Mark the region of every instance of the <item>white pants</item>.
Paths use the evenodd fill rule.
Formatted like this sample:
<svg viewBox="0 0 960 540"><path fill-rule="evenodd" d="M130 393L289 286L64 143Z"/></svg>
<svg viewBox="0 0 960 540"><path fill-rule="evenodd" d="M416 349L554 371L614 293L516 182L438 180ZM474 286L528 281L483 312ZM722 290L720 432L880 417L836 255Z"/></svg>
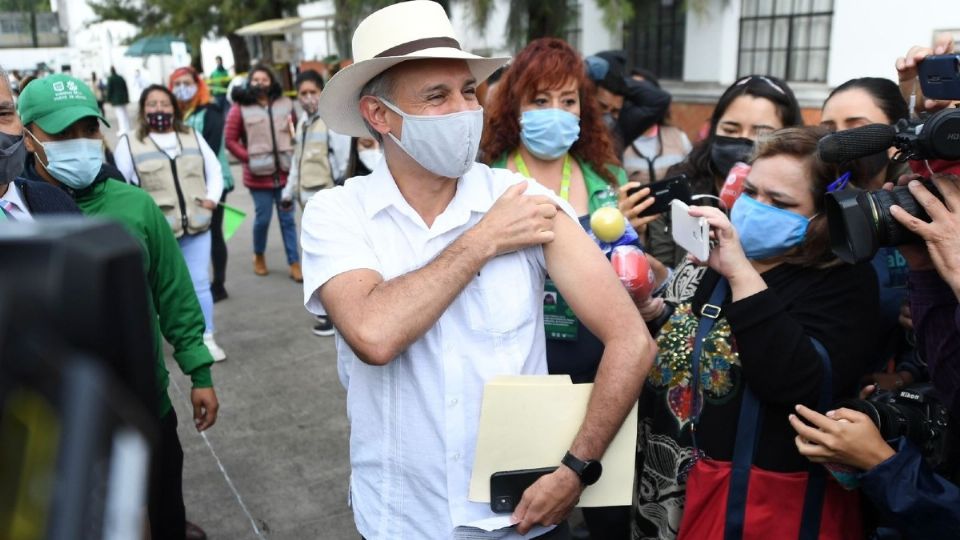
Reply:
<svg viewBox="0 0 960 540"><path fill-rule="evenodd" d="M205 322L205 331L211 334L214 330L214 313L212 293L210 289L209 268L211 253L211 234L209 230L202 233L193 235L185 234L178 239L179 244L194 286L203 314Z"/></svg>
<svg viewBox="0 0 960 540"><path fill-rule="evenodd" d="M117 134L121 135L130 131L130 120L126 109L126 105L114 105L113 107L116 118L117 127Z"/></svg>

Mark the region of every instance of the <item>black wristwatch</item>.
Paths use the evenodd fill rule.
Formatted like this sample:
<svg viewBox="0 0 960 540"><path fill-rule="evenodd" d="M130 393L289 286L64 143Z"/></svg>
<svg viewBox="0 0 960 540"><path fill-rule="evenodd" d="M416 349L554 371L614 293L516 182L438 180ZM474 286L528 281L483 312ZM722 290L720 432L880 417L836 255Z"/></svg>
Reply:
<svg viewBox="0 0 960 540"><path fill-rule="evenodd" d="M562 464L574 471L580 479L583 485L588 486L592 485L598 481L602 473L602 466L600 462L595 460L590 460L584 461L579 459L568 451L562 459Z"/></svg>

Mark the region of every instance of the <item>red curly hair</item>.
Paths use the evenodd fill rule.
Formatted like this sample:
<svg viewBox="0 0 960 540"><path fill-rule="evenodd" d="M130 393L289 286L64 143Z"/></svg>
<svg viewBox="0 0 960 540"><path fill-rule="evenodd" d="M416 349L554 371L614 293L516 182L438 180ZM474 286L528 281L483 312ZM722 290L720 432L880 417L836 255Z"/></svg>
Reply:
<svg viewBox="0 0 960 540"><path fill-rule="evenodd" d="M534 98L539 91L558 89L573 79L577 84L580 103L580 135L569 151L576 158L587 163L612 186L617 187L616 176L608 169L608 165L619 165L609 133L601 118L595 99L596 88L587 77L584 63L580 55L565 41L555 38L540 38L529 43L515 58L500 80L492 98L487 104L485 117L487 121L481 143L482 156L488 164L517 149L522 142L520 136L521 128L519 123L521 106Z"/></svg>

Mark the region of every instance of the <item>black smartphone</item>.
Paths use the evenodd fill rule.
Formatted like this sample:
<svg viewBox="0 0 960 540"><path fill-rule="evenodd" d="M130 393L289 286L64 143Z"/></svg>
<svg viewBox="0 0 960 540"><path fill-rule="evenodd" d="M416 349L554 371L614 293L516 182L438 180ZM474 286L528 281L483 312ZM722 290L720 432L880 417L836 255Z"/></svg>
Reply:
<svg viewBox="0 0 960 540"><path fill-rule="evenodd" d="M555 471L558 467L548 467L542 468L494 472L490 478L490 500L491 510L495 513L512 513L520 501L524 491L541 477Z"/></svg>
<svg viewBox="0 0 960 540"><path fill-rule="evenodd" d="M645 188L650 188L650 193L648 197L653 197L655 200L653 204L638 215L642 217L650 216L663 213L669 210L671 201L675 200L679 200L689 205L692 203L692 191L690 185L689 179L686 174L682 174L659 181L653 183L628 190L627 195L630 196L639 191Z"/></svg>
<svg viewBox="0 0 960 540"><path fill-rule="evenodd" d="M918 72L921 88L925 98L938 100L960 100L960 54L929 55L918 64Z"/></svg>

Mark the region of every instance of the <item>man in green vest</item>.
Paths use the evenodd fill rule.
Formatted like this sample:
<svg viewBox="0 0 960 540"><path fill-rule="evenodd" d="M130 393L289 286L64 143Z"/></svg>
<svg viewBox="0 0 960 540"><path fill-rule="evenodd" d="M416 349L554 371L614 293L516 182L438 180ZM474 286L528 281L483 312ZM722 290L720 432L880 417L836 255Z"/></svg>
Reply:
<svg viewBox="0 0 960 540"><path fill-rule="evenodd" d="M128 88L125 79L117 73L115 67L111 67L109 76L107 82L106 101L111 104L117 119L118 136L130 130L130 123L126 108L130 101Z"/></svg>
<svg viewBox="0 0 960 540"><path fill-rule="evenodd" d="M98 122L106 123L89 88L78 79L61 74L36 79L20 95L18 110L24 126L25 142L29 156L24 176L60 187L72 197L84 214L115 220L140 242L144 256L144 269L151 293L149 301L156 316L152 318L155 356L154 360L159 404L159 444L153 457L148 508L152 538L206 538L202 530L193 525L188 536L182 492L183 451L177 434L177 418L167 391L169 379L163 356L163 338L173 346L175 360L192 381L191 398L195 428L200 432L213 425L217 419L218 404L210 370L213 359L203 341L204 319L186 264L169 225L158 207L146 192L125 182L117 169L103 162L103 138Z"/></svg>
<svg viewBox="0 0 960 540"><path fill-rule="evenodd" d="M216 68L211 72L208 83L211 93L224 115L228 112L229 105L227 100L228 86L232 79L228 71L224 68L222 57L216 55Z"/></svg>

